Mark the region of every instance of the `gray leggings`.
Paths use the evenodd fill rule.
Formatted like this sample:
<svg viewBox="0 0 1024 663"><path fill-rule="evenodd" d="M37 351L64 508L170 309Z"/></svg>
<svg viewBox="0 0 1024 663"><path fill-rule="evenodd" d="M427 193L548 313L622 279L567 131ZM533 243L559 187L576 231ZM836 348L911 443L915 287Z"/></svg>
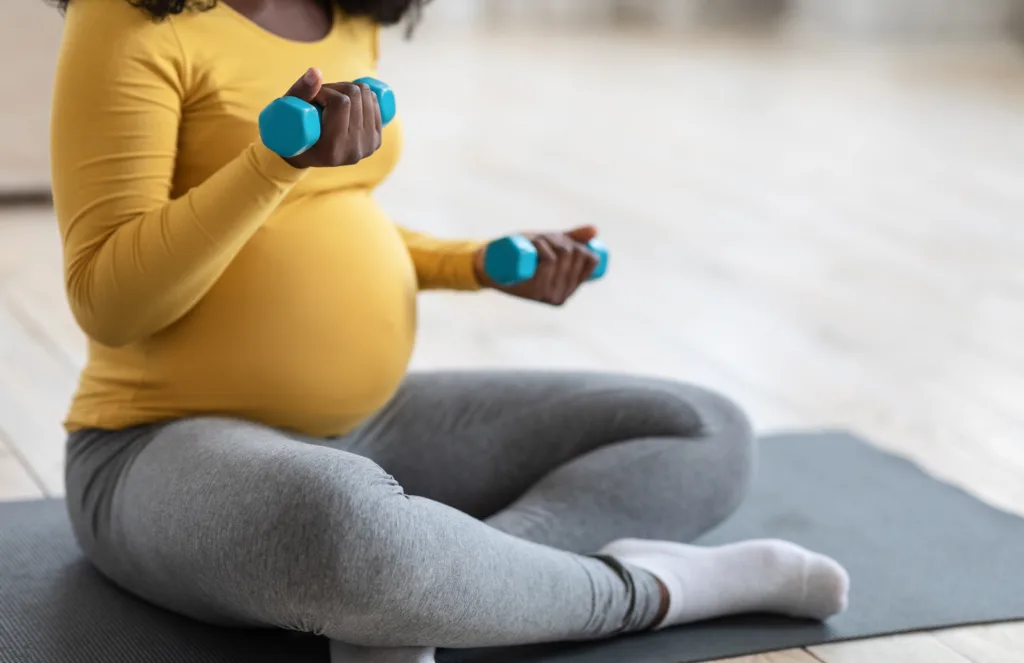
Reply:
<svg viewBox="0 0 1024 663"><path fill-rule="evenodd" d="M753 462L752 434L744 416L732 403L708 391L675 382L617 375L522 372L461 372L412 374L390 403L356 432L336 439L313 439L234 419L195 418L119 431L86 430L70 435L67 447L67 505L81 547L100 571L126 590L168 609L215 624L296 629L363 646L481 647L602 638L651 627L659 608L659 586L647 572L592 554L615 538L634 537L688 541L716 525L736 509L745 493Z"/></svg>

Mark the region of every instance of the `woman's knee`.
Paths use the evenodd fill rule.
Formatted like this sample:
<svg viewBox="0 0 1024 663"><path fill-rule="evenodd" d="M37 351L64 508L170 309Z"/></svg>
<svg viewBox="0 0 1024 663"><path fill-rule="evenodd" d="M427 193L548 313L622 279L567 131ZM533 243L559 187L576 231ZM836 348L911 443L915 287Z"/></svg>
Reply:
<svg viewBox="0 0 1024 663"><path fill-rule="evenodd" d="M737 402L716 391L698 387L690 387L690 397L698 411L702 424L702 437L714 448L718 466L721 498L719 515L723 520L736 510L748 493L756 458L756 443L752 425L746 413Z"/></svg>
<svg viewBox="0 0 1024 663"><path fill-rule="evenodd" d="M722 437L735 442L741 448L753 437L752 426L748 415L738 402L715 390L684 382L666 384L665 388L676 401L679 409L688 413L687 419L693 423L696 428L691 433L703 437Z"/></svg>
<svg viewBox="0 0 1024 663"><path fill-rule="evenodd" d="M614 415L622 428L644 428L644 436L669 435L688 438L726 433L736 437L751 437L751 428L749 420L742 408L733 400L716 391L690 383L668 379L639 377L625 378L620 377L614 382L620 389L606 392L615 399L604 403L604 412Z"/></svg>
<svg viewBox="0 0 1024 663"><path fill-rule="evenodd" d="M737 402L725 396L722 392L700 386L686 385L684 396L692 405L700 420L701 432L707 436L717 436L736 440L738 445L743 441L750 442L754 436L750 418Z"/></svg>
<svg viewBox="0 0 1024 663"><path fill-rule="evenodd" d="M688 383L663 379L646 379L638 378L629 383L616 408L610 407L609 412L623 412L622 423L617 432L621 439L676 438L682 443L670 446L683 467L701 466L701 472L716 477L724 503L732 512L746 494L755 458L755 445L752 425L746 413L738 403L718 391Z"/></svg>
<svg viewBox="0 0 1024 663"><path fill-rule="evenodd" d="M294 467L273 486L277 495L273 508L273 548L265 562L268 573L265 583L276 583L289 608L282 625L309 632L335 634L349 630L363 620L378 618L396 594L412 590L414 585L403 556L407 549L402 528L408 525L408 498L394 479L375 463L360 456L343 454L316 467Z"/></svg>
<svg viewBox="0 0 1024 663"><path fill-rule="evenodd" d="M132 514L133 531L154 531L132 546L149 568L172 568L177 579L171 587L162 582L157 602L208 621L231 620L322 633L357 594L382 526L381 510L390 499L403 500L401 488L376 464L365 458L321 446L294 441L274 430L236 422L196 420L169 425L164 439L157 439L143 460L150 470L137 467L130 485L134 506L124 505L122 510ZM141 523L155 513L163 513L158 524L141 529ZM177 476L151 476L160 470ZM158 509L160 503L175 505L164 511Z"/></svg>
<svg viewBox="0 0 1024 663"><path fill-rule="evenodd" d="M707 490L711 495L706 504L708 519L716 524L731 515L742 502L748 493L756 459L756 444L752 426L748 417L739 404L717 391L685 383L678 383L666 387L676 399L679 408L690 413L696 419L697 428L688 433L676 448L685 466L699 465L698 471L708 483Z"/></svg>

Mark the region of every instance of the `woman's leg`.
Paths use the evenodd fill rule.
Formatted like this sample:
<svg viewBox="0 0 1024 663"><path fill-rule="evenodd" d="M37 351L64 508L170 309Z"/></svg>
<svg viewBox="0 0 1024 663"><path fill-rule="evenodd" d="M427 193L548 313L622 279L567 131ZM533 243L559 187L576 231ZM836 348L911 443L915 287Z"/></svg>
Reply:
<svg viewBox="0 0 1024 663"><path fill-rule="evenodd" d="M411 492L447 503L517 537L580 553L600 552L647 570L662 582L670 599L662 627L741 612L770 611L802 617L824 618L844 609L848 578L836 562L783 541L753 541L708 550L677 543L695 538L731 515L746 491L753 463L752 431L741 411L725 398L692 385L630 376L525 372L421 373L410 377L391 404L362 429L339 444L376 460Z"/></svg>
<svg viewBox="0 0 1024 663"><path fill-rule="evenodd" d="M473 647L598 638L651 627L660 608L660 588L651 574L621 563L580 556L513 537L438 502L408 494L372 460L325 446L298 441L273 430L232 420L196 419L129 431L78 433L69 440L67 486L69 512L80 544L99 569L123 588L166 608L212 623L295 628L357 645L393 647L414 646Z"/></svg>
<svg viewBox="0 0 1024 663"><path fill-rule="evenodd" d="M407 492L443 502L518 537L579 553L592 553L615 538L632 537L690 541L717 525L734 511L747 491L755 451L751 429L742 411L727 399L699 387L671 381L620 375L531 372L441 372L411 375L391 403L357 433L339 442L343 448L373 459L400 482Z"/></svg>

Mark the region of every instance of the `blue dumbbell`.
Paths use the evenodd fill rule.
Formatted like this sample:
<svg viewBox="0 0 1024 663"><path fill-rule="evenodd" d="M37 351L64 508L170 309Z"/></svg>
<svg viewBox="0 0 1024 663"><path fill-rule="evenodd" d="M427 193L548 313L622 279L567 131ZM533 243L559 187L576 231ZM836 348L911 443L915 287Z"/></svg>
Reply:
<svg viewBox="0 0 1024 663"><path fill-rule="evenodd" d="M484 269L488 277L499 285L507 287L531 279L536 272L539 256L532 242L522 235L512 235L491 242L486 248L484 258ZM588 280L595 280L604 276L608 263L608 250L604 243L595 238L588 243L588 247L598 256L599 262Z"/></svg>
<svg viewBox="0 0 1024 663"><path fill-rule="evenodd" d="M285 158L297 156L312 147L320 139L322 108L294 97L285 96L274 100L259 115L259 129L262 142L267 148ZM384 127L392 121L397 111L394 93L388 85L374 78L364 77L353 82L367 84L378 98Z"/></svg>

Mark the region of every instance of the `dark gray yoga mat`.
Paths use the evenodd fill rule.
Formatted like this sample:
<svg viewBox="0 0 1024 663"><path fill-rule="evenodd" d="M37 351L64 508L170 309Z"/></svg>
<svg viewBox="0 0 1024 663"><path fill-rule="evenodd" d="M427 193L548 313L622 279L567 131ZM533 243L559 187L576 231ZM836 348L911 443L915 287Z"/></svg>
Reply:
<svg viewBox="0 0 1024 663"><path fill-rule="evenodd" d="M758 616L742 617L596 643L522 647L502 650L442 651L439 663L687 663L891 633L1024 618L1024 520L984 505L959 490L929 478L910 463L881 452L843 433L773 437L763 441L757 482L745 505L733 518L702 541L709 544L756 537L786 538L836 557L847 567L853 580L850 611L824 624ZM159 610L118 591L89 568L76 548L60 501L0 504L0 663L327 663L327 648L322 639L296 634L211 628Z"/></svg>

